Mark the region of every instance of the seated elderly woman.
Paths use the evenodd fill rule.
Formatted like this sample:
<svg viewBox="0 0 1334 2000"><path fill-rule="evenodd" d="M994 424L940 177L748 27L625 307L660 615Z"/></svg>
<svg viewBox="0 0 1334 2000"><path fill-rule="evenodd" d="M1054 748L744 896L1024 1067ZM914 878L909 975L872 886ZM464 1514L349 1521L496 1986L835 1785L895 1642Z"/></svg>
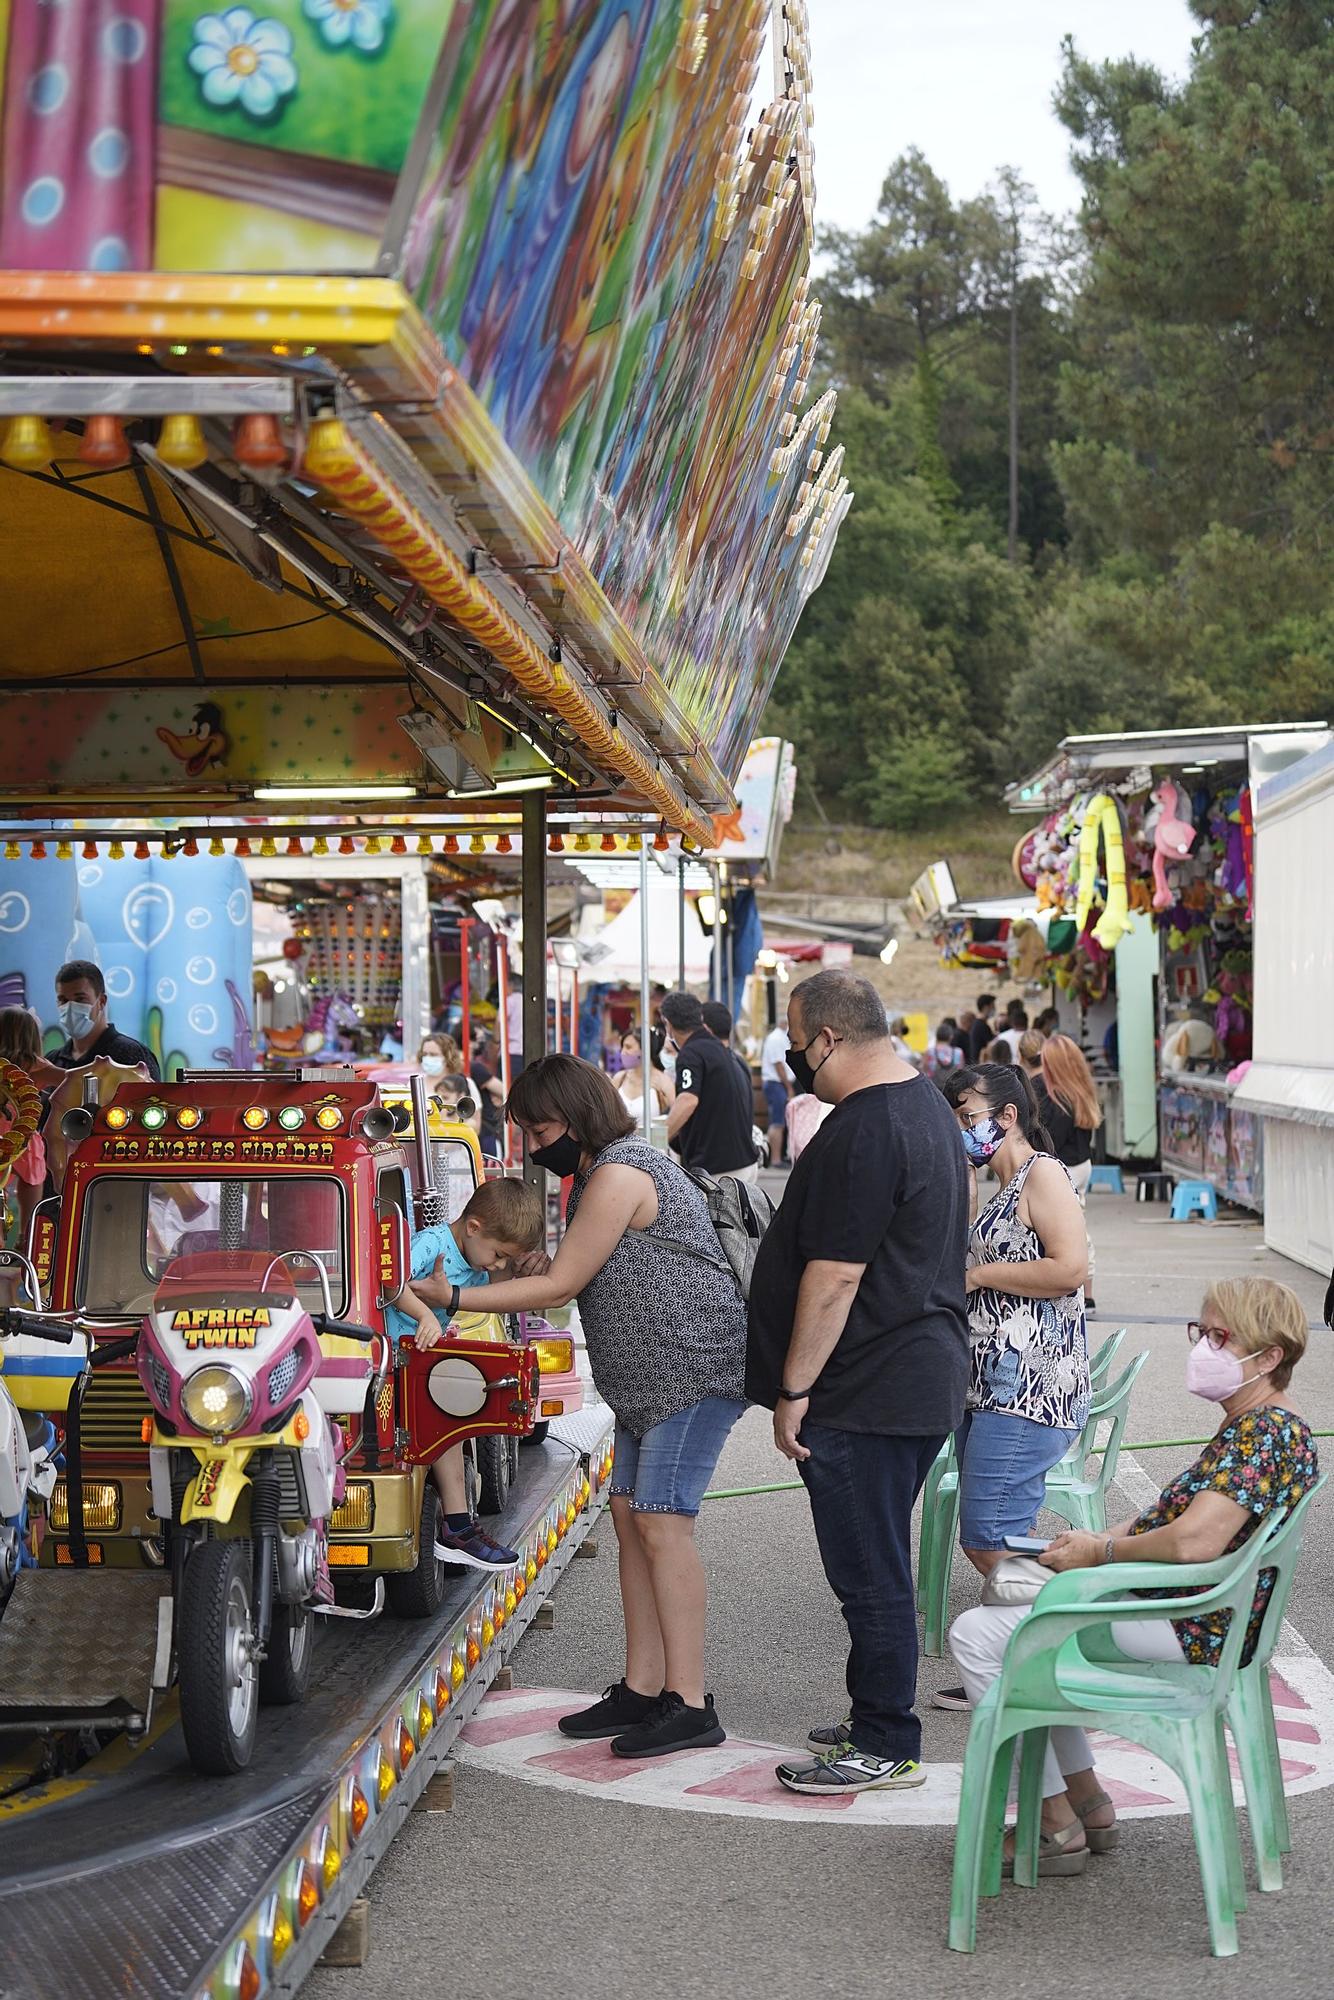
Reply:
<svg viewBox="0 0 1334 2000"><path fill-rule="evenodd" d="M1306 1310L1289 1287L1268 1278L1218 1280L1206 1293L1199 1321L1189 1322L1186 1385L1193 1393L1222 1405L1224 1421L1198 1458L1166 1486L1152 1506L1103 1535L1068 1531L1051 1542L1037 1560L1053 1571L1132 1561L1203 1564L1241 1547L1260 1521L1277 1509L1286 1515L1318 1479L1317 1455L1311 1432L1286 1395L1294 1366L1306 1349ZM1062 1875L1083 1873L1089 1852L1106 1853L1118 1844L1115 1812L1095 1773L1087 1738L1080 1728L1052 1728L1044 1778L1039 1873ZM1228 1613L1198 1617L1111 1623L1111 1640L1128 1659L1216 1665L1223 1647ZM1032 1606L981 1606L963 1613L949 1632L950 1649L974 1705L1000 1672L1009 1638ZM1253 1656L1274 1572L1261 1570L1242 1662Z"/></svg>

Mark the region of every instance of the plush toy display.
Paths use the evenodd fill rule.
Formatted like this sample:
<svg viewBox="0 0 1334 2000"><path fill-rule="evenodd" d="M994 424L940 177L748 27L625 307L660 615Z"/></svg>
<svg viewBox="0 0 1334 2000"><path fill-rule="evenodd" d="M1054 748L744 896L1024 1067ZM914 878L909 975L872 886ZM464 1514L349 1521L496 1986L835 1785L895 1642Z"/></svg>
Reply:
<svg viewBox="0 0 1334 2000"><path fill-rule="evenodd" d="M1077 930L1082 936L1087 926L1095 890L1100 835L1104 850L1107 888L1105 909L1092 934L1104 951L1111 952L1123 934L1130 930L1123 837L1120 815L1115 800L1105 792L1090 797L1085 808L1078 849L1079 883L1076 917Z"/></svg>
<svg viewBox="0 0 1334 2000"><path fill-rule="evenodd" d="M1195 839L1195 827L1185 815L1191 810L1185 795L1170 779L1163 779L1154 789L1151 796L1157 810L1152 822L1154 847L1153 872L1155 887L1152 904L1156 910L1163 911L1172 908L1175 898L1167 876L1167 862L1184 860L1189 854Z"/></svg>

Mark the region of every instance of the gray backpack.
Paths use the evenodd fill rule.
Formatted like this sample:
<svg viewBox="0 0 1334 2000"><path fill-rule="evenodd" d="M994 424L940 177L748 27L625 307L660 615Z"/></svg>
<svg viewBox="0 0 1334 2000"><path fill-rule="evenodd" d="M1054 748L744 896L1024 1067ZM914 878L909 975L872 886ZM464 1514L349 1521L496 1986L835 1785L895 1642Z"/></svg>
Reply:
<svg viewBox="0 0 1334 2000"><path fill-rule="evenodd" d="M774 1203L760 1187L747 1184L731 1174L714 1176L681 1168L704 1195L721 1254L717 1261L693 1246L659 1233L654 1239L700 1261L731 1274L742 1297L748 1300L754 1265L761 1241L776 1211Z"/></svg>

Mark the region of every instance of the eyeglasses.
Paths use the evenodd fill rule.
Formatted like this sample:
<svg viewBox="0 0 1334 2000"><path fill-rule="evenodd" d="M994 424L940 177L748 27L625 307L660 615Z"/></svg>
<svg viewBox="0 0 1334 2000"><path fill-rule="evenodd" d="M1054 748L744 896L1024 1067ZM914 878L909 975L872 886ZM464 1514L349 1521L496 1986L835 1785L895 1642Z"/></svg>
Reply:
<svg viewBox="0 0 1334 2000"><path fill-rule="evenodd" d="M1207 1339L1211 1347L1217 1351L1222 1351L1231 1337L1231 1331L1223 1327L1209 1325L1194 1320L1187 1322L1186 1330L1191 1346L1197 1345L1201 1339Z"/></svg>

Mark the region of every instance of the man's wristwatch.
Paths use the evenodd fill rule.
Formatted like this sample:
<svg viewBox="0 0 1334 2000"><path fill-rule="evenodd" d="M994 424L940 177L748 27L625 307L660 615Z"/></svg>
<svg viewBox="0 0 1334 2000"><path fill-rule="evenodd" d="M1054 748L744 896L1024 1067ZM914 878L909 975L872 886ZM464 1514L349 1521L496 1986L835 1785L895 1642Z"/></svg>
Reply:
<svg viewBox="0 0 1334 2000"><path fill-rule="evenodd" d="M812 1390L794 1391L780 1385L778 1392L779 1399L794 1402L808 1399Z"/></svg>

